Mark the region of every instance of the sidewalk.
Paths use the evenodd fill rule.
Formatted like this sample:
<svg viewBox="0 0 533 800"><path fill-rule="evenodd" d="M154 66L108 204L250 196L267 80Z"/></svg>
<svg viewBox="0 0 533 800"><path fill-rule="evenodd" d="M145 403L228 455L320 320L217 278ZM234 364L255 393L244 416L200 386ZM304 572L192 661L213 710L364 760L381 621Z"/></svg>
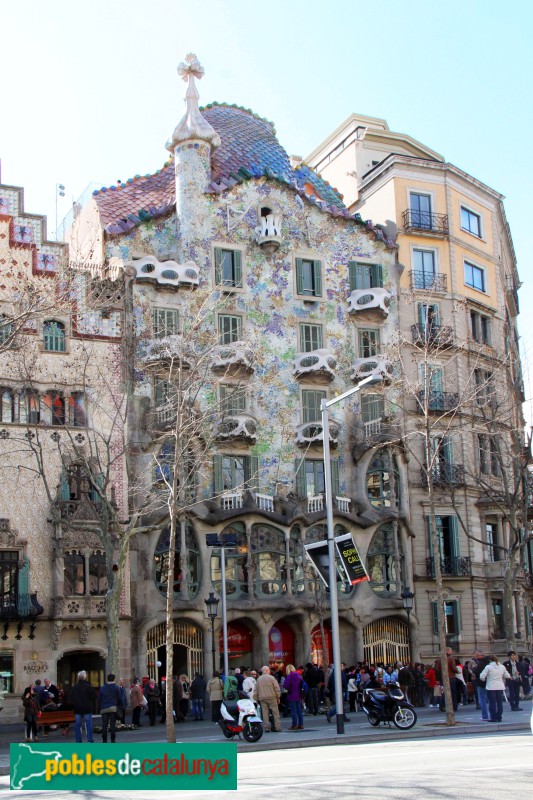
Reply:
<svg viewBox="0 0 533 800"><path fill-rule="evenodd" d="M437 709L416 709L419 721L410 731L402 731L392 726L373 728L368 722L365 714L361 712L349 713L350 722L345 723L345 735L337 735L335 721L329 725L324 715L316 717L306 715L304 719L305 730L289 731L290 718L282 718L282 733L265 733L260 741L254 745L237 739L239 752L331 745L373 742L377 741L478 734L500 732L530 731L531 701L522 701L522 711L511 713L508 704L504 705L503 723L482 722L480 714L473 706L459 707L456 717L456 726L448 727L445 723L445 715ZM202 722L191 721L176 725L176 736L179 742L221 742L225 740L218 724L206 720ZM0 775L9 774L9 743L24 741L24 728L22 724L6 725L0 727ZM117 740L124 742L166 742L165 726L161 724L151 727L144 726L134 731L117 731ZM70 736L63 738L60 731L51 731L49 737L40 742L53 743L67 742L72 745L74 738L72 725ZM94 741L99 742L102 738L96 733Z"/></svg>

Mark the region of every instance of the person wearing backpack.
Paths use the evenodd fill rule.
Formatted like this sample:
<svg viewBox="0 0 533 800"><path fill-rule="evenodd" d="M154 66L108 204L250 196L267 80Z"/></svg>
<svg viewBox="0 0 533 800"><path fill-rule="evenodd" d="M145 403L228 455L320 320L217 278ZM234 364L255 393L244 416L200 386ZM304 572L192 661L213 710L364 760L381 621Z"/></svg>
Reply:
<svg viewBox="0 0 533 800"><path fill-rule="evenodd" d="M489 721L488 704L486 685L486 681L479 676L490 663L490 659L479 650L474 652L473 657L473 662L471 667L472 681L474 685L478 702L482 715L482 720Z"/></svg>
<svg viewBox="0 0 533 800"><path fill-rule="evenodd" d="M234 701L238 699L238 683L237 679L233 673L232 675L232 671L228 671L231 673L226 677L224 684L224 699L230 701Z"/></svg>

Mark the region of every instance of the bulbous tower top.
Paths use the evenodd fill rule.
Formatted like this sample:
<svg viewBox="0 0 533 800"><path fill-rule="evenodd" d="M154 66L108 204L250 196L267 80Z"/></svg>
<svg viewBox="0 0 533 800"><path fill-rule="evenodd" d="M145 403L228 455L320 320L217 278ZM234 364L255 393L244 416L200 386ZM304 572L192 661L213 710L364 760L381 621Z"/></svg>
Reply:
<svg viewBox="0 0 533 800"><path fill-rule="evenodd" d="M172 153L180 143L191 140L202 140L210 144L212 148L218 147L221 143L219 135L203 116L198 107L199 94L195 84L195 78L201 79L205 72L196 55L191 53L186 56L185 61L178 64L178 73L188 85L185 97L186 110L184 116L176 127L172 136L166 144L167 149Z"/></svg>

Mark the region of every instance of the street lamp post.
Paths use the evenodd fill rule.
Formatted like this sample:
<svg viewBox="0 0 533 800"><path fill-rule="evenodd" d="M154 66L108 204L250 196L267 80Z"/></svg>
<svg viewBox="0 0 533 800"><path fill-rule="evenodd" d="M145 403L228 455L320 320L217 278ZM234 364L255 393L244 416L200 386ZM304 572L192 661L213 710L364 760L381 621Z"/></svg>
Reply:
<svg viewBox="0 0 533 800"><path fill-rule="evenodd" d="M408 635L409 655L409 659L411 659L411 645L410 622L410 616L411 612L412 612L415 594L411 591L409 586L405 586L401 594L404 609L407 613Z"/></svg>
<svg viewBox="0 0 533 800"><path fill-rule="evenodd" d="M206 543L208 547L216 547L220 548L221 569L221 583L222 615L223 647L224 669L224 675L227 679L229 670L228 645L227 616L226 593L226 581L225 548L232 548L236 546L236 539L235 535L230 533L222 535L214 533L206 533Z"/></svg>
<svg viewBox="0 0 533 800"><path fill-rule="evenodd" d="M328 409L333 405L346 399L360 390L363 386L380 382L382 378L374 376L370 376L362 381L356 386L329 401L321 400L321 412L323 435L324 470L325 488L327 532L331 621L335 698L337 733L344 734L344 706L342 690L338 604L333 515L333 504L331 474L329 436L329 422Z"/></svg>
<svg viewBox="0 0 533 800"><path fill-rule="evenodd" d="M204 600L207 610L207 615L210 620L211 625L212 643L211 651L212 653L212 676L216 670L215 653L215 634L214 623L218 613L219 599L215 596L213 592L210 592L208 598Z"/></svg>

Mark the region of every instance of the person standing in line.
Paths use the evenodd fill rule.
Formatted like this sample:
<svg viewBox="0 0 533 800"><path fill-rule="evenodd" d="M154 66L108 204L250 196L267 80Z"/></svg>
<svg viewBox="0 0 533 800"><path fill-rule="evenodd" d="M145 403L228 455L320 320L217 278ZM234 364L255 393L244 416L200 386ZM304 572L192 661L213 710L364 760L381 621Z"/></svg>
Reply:
<svg viewBox="0 0 533 800"><path fill-rule="evenodd" d="M160 706L160 691L155 681L152 677L148 682L144 690L144 694L146 698L147 702L149 721L150 726L155 726L156 716Z"/></svg>
<svg viewBox="0 0 533 800"><path fill-rule="evenodd" d="M247 694L248 698L253 701L253 695L255 688L256 682L256 678L252 674L251 670L246 670L244 673L244 678L243 682L242 691Z"/></svg>
<svg viewBox="0 0 533 800"><path fill-rule="evenodd" d="M87 680L87 674L84 669L77 674L77 682L72 688L70 695L71 702L75 717L75 739L76 743L82 743L82 728L84 722L88 742L93 743L92 716L97 697L95 688Z"/></svg>
<svg viewBox="0 0 533 800"><path fill-rule="evenodd" d="M179 679L180 679L182 687L182 697L180 703L182 714L185 720L188 716L189 710L190 688L190 682L188 676L185 674L181 674Z"/></svg>
<svg viewBox="0 0 533 800"><path fill-rule="evenodd" d="M457 713L458 707L457 684L457 666L455 658L453 657L451 648L446 648L446 664L441 666L441 660L437 659L435 667L438 681L444 686L443 679L443 670L446 668L448 675L452 700L453 711ZM439 708L441 712L445 712L445 695L443 690L441 695Z"/></svg>
<svg viewBox="0 0 533 800"><path fill-rule="evenodd" d="M101 687L99 697L102 720L102 739L103 743L107 743L107 734L109 729L111 739L111 743L115 743L116 733L117 710L121 702L120 690L115 681L115 674L109 673L107 677L107 682Z"/></svg>
<svg viewBox="0 0 533 800"><path fill-rule="evenodd" d="M471 666L471 673L474 686L476 693L477 703L482 715L482 720L489 721L488 701L486 683L480 676L483 671L490 663L490 659L479 650L474 652L473 657L473 662Z"/></svg>
<svg viewBox="0 0 533 800"><path fill-rule="evenodd" d="M206 686L205 680L200 673L196 672L190 687L192 711L195 720L199 721L203 721L204 717L204 706Z"/></svg>
<svg viewBox="0 0 533 800"><path fill-rule="evenodd" d="M22 696L22 700L24 711L24 721L26 724L26 732L25 741L38 741L37 730L37 721L40 714L40 708L34 683L25 689Z"/></svg>
<svg viewBox="0 0 533 800"><path fill-rule="evenodd" d="M137 728L142 726L140 720L142 709L144 705L143 700L144 697L139 678L134 678L132 686L130 690L130 700L132 711L132 725Z"/></svg>
<svg viewBox="0 0 533 800"><path fill-rule="evenodd" d="M272 712L274 723L274 732L281 732L281 726L279 710L279 704L281 697L281 693L279 684L275 677L270 674L270 667L266 665L261 668L261 674L257 680L254 692L254 701L259 701L261 708L264 729L266 733L271 731L269 714Z"/></svg>
<svg viewBox="0 0 533 800"><path fill-rule="evenodd" d="M284 685L287 695L287 699L291 713L292 720L292 724L289 730L298 730L304 728L303 720L302 701L302 688L303 680L302 676L291 663L286 666L286 675Z"/></svg>
<svg viewBox="0 0 533 800"><path fill-rule="evenodd" d="M520 690L523 674L523 668L521 664L518 660L516 652L512 650L508 652L508 659L503 665L512 678L507 683L507 687L509 695L509 702L511 707L511 711L518 711L522 710L519 706Z"/></svg>
<svg viewBox="0 0 533 800"><path fill-rule="evenodd" d="M220 677L220 673L216 670L215 670L212 677L207 684L207 690L209 693L209 697L211 705L211 712L212 722L218 722L221 718L221 710L220 712L223 697L224 685Z"/></svg>
<svg viewBox="0 0 533 800"><path fill-rule="evenodd" d="M503 701L505 686L505 680L510 680L511 676L505 668L499 661L496 655L490 654L490 664L485 667L480 675L480 679L486 681L486 686L491 722L501 722L503 711Z"/></svg>

